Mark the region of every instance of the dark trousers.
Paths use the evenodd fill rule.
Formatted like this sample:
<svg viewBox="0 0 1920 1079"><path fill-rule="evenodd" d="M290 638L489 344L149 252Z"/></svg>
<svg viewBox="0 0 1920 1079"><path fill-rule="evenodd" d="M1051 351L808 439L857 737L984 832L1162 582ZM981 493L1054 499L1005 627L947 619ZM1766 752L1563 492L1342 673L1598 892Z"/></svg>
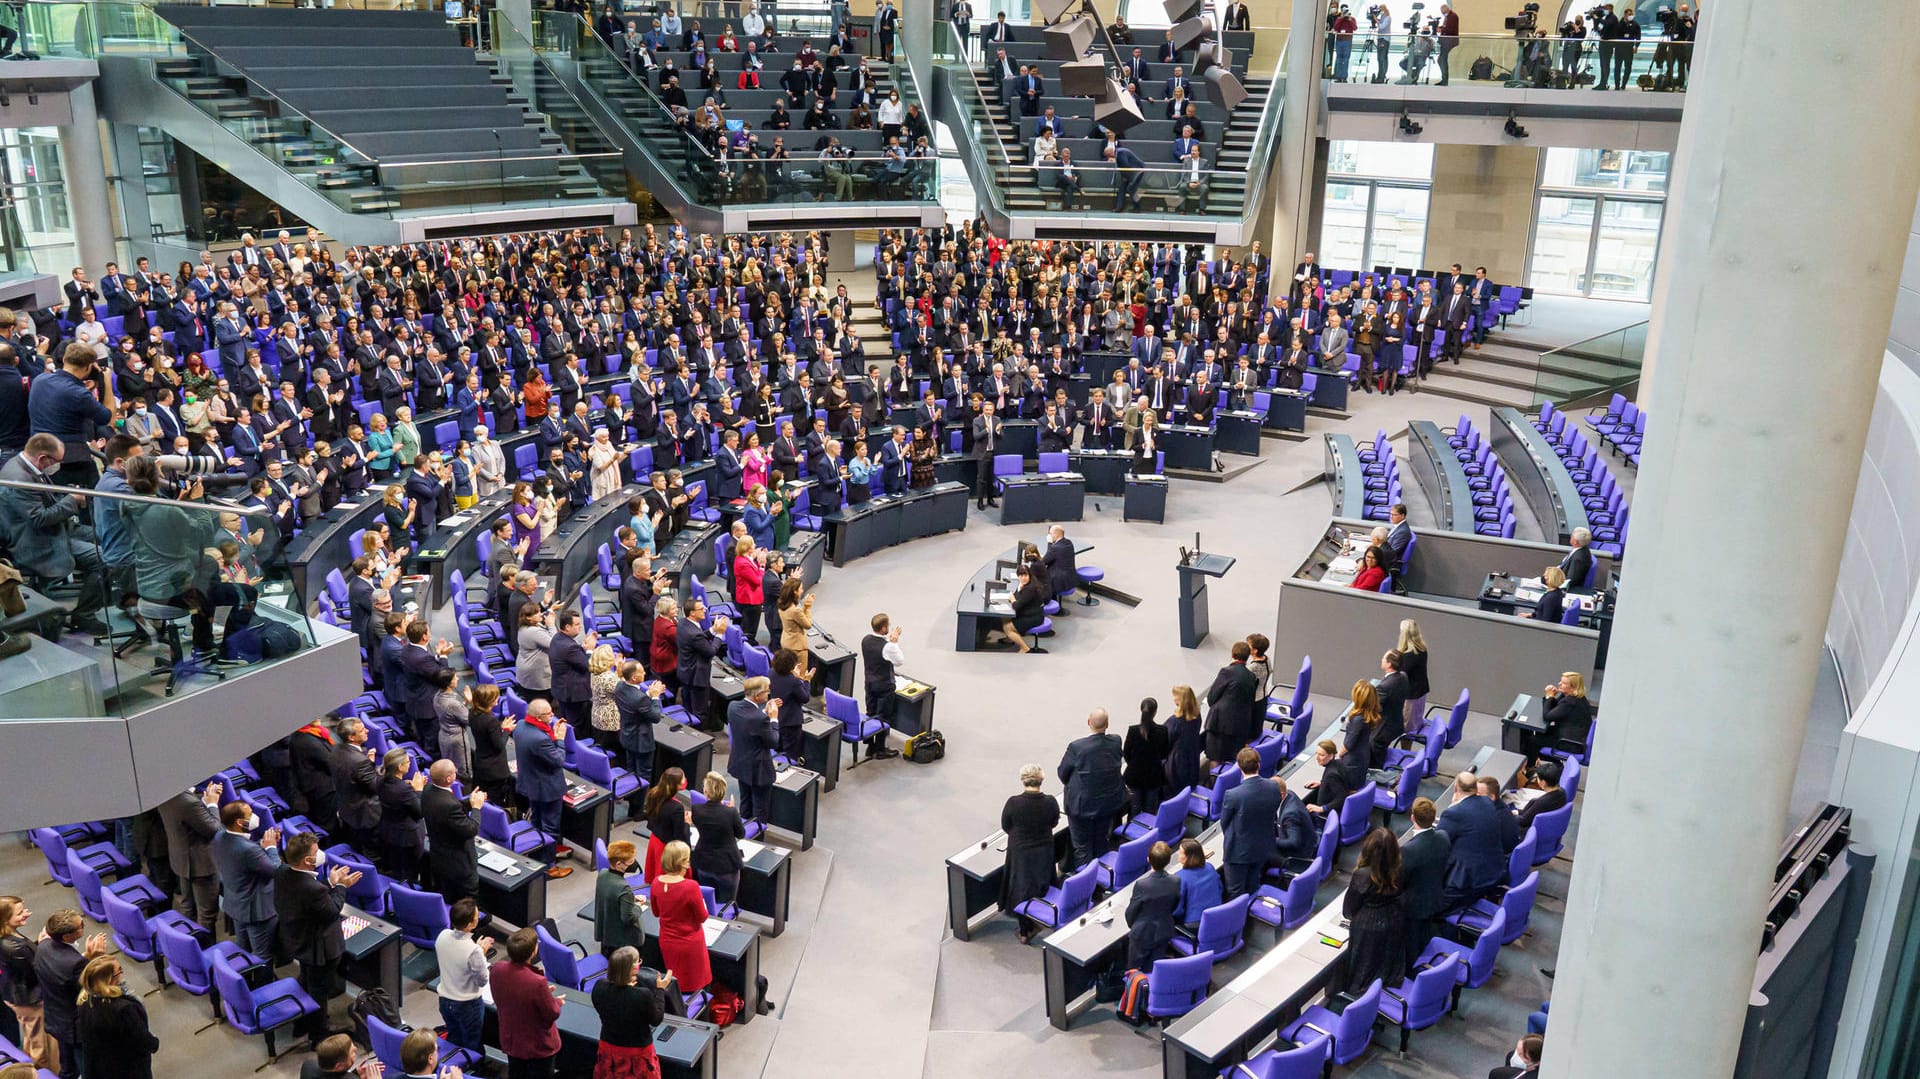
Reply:
<svg viewBox="0 0 1920 1079"><path fill-rule="evenodd" d="M886 745L897 705L897 699L891 686L883 688L868 687L866 691L866 712L868 717L885 723L887 727L867 741L870 747L881 748Z"/></svg>
<svg viewBox="0 0 1920 1079"><path fill-rule="evenodd" d="M764 825L767 820L772 784L749 784L742 780L740 786L741 792L740 809L743 819L758 820Z"/></svg>
<svg viewBox="0 0 1920 1079"><path fill-rule="evenodd" d="M527 1059L509 1058L507 1073L508 1079L554 1079L556 1056L538 1059Z"/></svg>
<svg viewBox="0 0 1920 1079"><path fill-rule="evenodd" d="M58 1074L61 1079L79 1079L82 1069L80 1044L77 1037L61 1038L49 1031L47 1036L55 1041L58 1047L61 1065Z"/></svg>
<svg viewBox="0 0 1920 1079"><path fill-rule="evenodd" d="M760 606L736 599L735 605L739 608L740 614L738 622L748 643L757 643L763 610Z"/></svg>
<svg viewBox="0 0 1920 1079"><path fill-rule="evenodd" d="M555 698L553 702L555 708L570 726L574 727L579 733L590 730L591 706L591 699L573 700L562 700Z"/></svg>
<svg viewBox="0 0 1920 1079"><path fill-rule="evenodd" d="M976 499L980 502L990 502L996 499L994 484L993 463L992 454L979 458L976 482Z"/></svg>
<svg viewBox="0 0 1920 1079"><path fill-rule="evenodd" d="M1111 814L1068 815L1073 862L1073 867L1077 869L1095 860L1109 849L1113 819Z"/></svg>
<svg viewBox="0 0 1920 1079"><path fill-rule="evenodd" d="M297 1029L316 1043L329 1034L329 1003L344 990L344 982L340 966L340 960L325 963L310 963L304 960L299 963L298 983L319 1006L317 1010L303 1019Z"/></svg>
<svg viewBox="0 0 1920 1079"><path fill-rule="evenodd" d="M483 1051L482 1029L485 1011L484 1001L478 998L468 1001L453 1001L442 997L439 1002L440 1013L446 1025L446 1040L454 1046L479 1052Z"/></svg>
<svg viewBox="0 0 1920 1079"><path fill-rule="evenodd" d="M551 866L557 860L558 850L565 843L560 834L563 800L547 801L530 801L530 816L538 832L552 839L551 845L543 847L542 861Z"/></svg>
<svg viewBox="0 0 1920 1079"><path fill-rule="evenodd" d="M1224 868L1225 898L1230 899L1255 892L1259 888L1266 866L1258 863L1246 863L1226 862Z"/></svg>

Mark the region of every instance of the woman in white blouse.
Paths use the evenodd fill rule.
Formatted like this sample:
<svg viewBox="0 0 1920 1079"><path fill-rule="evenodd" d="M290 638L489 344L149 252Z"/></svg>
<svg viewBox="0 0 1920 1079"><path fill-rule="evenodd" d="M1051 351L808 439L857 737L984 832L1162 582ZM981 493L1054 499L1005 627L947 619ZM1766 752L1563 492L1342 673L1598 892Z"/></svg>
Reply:
<svg viewBox="0 0 1920 1079"><path fill-rule="evenodd" d="M887 98L879 103L878 118L882 131L883 141L893 138L901 134L905 111L898 90L891 90Z"/></svg>

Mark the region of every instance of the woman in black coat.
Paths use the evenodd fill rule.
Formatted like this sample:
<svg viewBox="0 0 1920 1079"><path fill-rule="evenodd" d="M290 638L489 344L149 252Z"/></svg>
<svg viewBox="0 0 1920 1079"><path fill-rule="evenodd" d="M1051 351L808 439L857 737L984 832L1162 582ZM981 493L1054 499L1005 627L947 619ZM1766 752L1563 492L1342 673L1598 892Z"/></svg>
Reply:
<svg viewBox="0 0 1920 1079"><path fill-rule="evenodd" d="M1197 697L1189 685L1176 685L1172 690L1173 714L1165 725L1168 741L1166 764L1169 792L1177 792L1185 788L1198 786L1201 780L1200 762L1202 745L1201 720Z"/></svg>
<svg viewBox="0 0 1920 1079"><path fill-rule="evenodd" d="M382 868L386 875L412 888L418 879L418 865L424 849L424 828L420 797L427 778L424 772L415 773L410 781L406 777L413 764L406 749L394 748L383 757L379 794L382 810L379 831L386 864Z"/></svg>
<svg viewBox="0 0 1920 1079"><path fill-rule="evenodd" d="M1593 726L1593 706L1583 676L1577 672L1564 672L1556 684L1545 687L1543 692L1545 736L1530 735L1528 749L1529 764L1537 757L1541 748L1552 747L1558 750L1572 750L1575 746L1584 747Z"/></svg>
<svg viewBox="0 0 1920 1079"><path fill-rule="evenodd" d="M1343 914L1350 924L1347 964L1327 988L1328 1002L1338 1010L1337 994L1359 996L1377 979L1392 987L1405 979L1413 956L1408 955L1410 928L1401 873L1399 843L1390 830L1377 827L1364 838L1359 862L1343 900Z"/></svg>
<svg viewBox="0 0 1920 1079"><path fill-rule="evenodd" d="M1060 818L1060 809L1056 798L1041 791L1045 773L1037 766L1028 765L1021 772L1022 792L1009 798L1002 810L1001 827L1007 834L1002 909L1009 911L1026 900L1041 897L1053 883L1056 862L1054 832ZM1018 934L1021 943L1029 943L1036 927L1021 917Z"/></svg>
<svg viewBox="0 0 1920 1079"><path fill-rule="evenodd" d="M1130 794L1130 813L1151 813L1157 810L1167 791L1167 760L1171 746L1167 730L1155 721L1158 704L1156 699L1149 697L1141 701L1139 722L1127 732L1123 744L1123 781Z"/></svg>
<svg viewBox="0 0 1920 1079"><path fill-rule="evenodd" d="M153 1079L152 1056L160 1044L151 1032L145 1008L137 997L125 995L121 963L114 956L101 956L90 961L81 973L81 993L76 1011L75 1026L87 1076L117 1079Z"/></svg>
<svg viewBox="0 0 1920 1079"><path fill-rule="evenodd" d="M487 793L489 801L503 809L512 804L514 789L513 777L508 765L507 748L510 734L517 721L500 718L493 710L499 696L499 686L484 683L473 686L467 722L473 738L472 766L475 785Z"/></svg>
<svg viewBox="0 0 1920 1079"><path fill-rule="evenodd" d="M698 842L692 852L691 867L699 882L713 889L716 902L720 904L730 903L736 894L743 863L739 842L746 834L740 814L727 800L727 781L720 773L710 772L705 777L703 791L706 801L691 808L692 827L698 834Z"/></svg>

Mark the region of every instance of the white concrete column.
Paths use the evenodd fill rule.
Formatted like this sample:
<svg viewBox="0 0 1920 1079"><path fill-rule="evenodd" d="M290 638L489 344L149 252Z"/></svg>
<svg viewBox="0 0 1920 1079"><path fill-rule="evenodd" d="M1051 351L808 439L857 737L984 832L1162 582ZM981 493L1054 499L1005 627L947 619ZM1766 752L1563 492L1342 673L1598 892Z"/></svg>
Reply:
<svg viewBox="0 0 1920 1079"><path fill-rule="evenodd" d="M1646 1073L1650 1051L1664 1074L1716 1079L1732 1073L1756 961L1762 915L1785 819L1920 176L1920 96L1887 93L1920 67L1920 6L1909 0L1868 0L1846 20L1806 20L1800 0L1750 0L1710 7L1695 59L1673 177L1651 329L1653 408L1632 508L1631 550L1598 721L1597 758L1586 788L1544 1062L1545 1079L1609 1079ZM1846 295L1844 317L1829 317L1823 298Z"/></svg>
<svg viewBox="0 0 1920 1079"><path fill-rule="evenodd" d="M71 93L72 121L58 129L68 202L79 262L95 275L107 261L116 261L112 211L107 202L106 168L92 83L81 83ZM49 271L63 276L72 267L54 267Z"/></svg>
<svg viewBox="0 0 1920 1079"><path fill-rule="evenodd" d="M1323 126L1325 104L1322 71L1325 48L1325 0L1292 0L1285 62L1286 82L1280 126L1279 160L1266 181L1275 188L1275 213L1270 254L1276 264L1292 265L1301 253L1317 245L1317 238L1309 232L1310 209L1319 194L1314 187L1315 143Z"/></svg>

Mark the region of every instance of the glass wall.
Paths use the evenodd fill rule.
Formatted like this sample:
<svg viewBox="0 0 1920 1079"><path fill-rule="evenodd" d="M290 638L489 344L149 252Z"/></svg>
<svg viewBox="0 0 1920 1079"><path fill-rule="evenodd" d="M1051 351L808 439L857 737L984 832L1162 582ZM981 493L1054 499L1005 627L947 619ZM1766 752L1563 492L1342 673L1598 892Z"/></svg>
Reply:
<svg viewBox="0 0 1920 1079"><path fill-rule="evenodd" d="M36 267L63 278L78 259L68 204L57 129L52 127L0 129L0 168L4 169L5 201L13 205L23 241Z"/></svg>
<svg viewBox="0 0 1920 1079"><path fill-rule="evenodd" d="M1649 299L1659 240L1670 159L1667 153L1550 147L1542 155L1528 282L1536 290L1608 299L1643 301Z"/></svg>
<svg viewBox="0 0 1920 1079"><path fill-rule="evenodd" d="M1318 251L1319 261L1328 266L1369 268L1377 265L1419 268L1423 260L1432 182L1434 147L1428 144L1335 141L1329 144L1328 179L1325 192L1322 231Z"/></svg>

